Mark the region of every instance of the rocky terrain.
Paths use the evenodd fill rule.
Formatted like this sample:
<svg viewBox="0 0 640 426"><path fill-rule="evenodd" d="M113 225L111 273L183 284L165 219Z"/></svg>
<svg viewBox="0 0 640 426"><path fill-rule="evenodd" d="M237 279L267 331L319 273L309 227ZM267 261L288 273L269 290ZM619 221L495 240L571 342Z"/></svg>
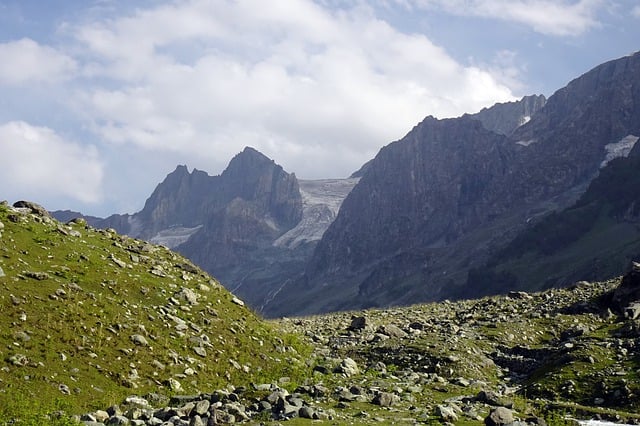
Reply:
<svg viewBox="0 0 640 426"><path fill-rule="evenodd" d="M0 424L117 425L207 425L245 422L249 424L307 424L315 419L327 424L463 424L512 425L572 424L573 419L601 418L636 424L640 421L640 264L634 264L625 277L602 282L579 282L567 288L534 293L512 292L504 296L385 309L376 309L268 321L260 320L238 299L186 259L162 247L88 226L81 219L64 225L51 218L41 206L22 201L14 207L0 205L0 303L3 314L0 318Z"/></svg>

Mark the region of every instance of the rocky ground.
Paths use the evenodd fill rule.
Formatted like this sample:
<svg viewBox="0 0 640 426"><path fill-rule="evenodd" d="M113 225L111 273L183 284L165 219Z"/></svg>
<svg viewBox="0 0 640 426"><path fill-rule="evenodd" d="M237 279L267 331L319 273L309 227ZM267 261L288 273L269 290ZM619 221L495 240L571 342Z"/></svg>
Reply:
<svg viewBox="0 0 640 426"><path fill-rule="evenodd" d="M315 349L307 361L309 373L305 383L293 384L284 377L277 383L232 387L209 394L174 397L165 408L151 409L149 399L123 405L82 417L86 424L143 424L206 425L238 422L263 423L288 421L297 424L314 419L332 424L455 424L519 425L572 424L571 418L597 418L639 424L640 386L638 379L639 306L633 303L640 294L640 264L621 283L621 279L598 283L581 282L568 289L557 289L535 294L513 292L507 296L452 303L448 302L393 309L343 313L303 318L287 318L277 321L278 327L301 334Z"/></svg>

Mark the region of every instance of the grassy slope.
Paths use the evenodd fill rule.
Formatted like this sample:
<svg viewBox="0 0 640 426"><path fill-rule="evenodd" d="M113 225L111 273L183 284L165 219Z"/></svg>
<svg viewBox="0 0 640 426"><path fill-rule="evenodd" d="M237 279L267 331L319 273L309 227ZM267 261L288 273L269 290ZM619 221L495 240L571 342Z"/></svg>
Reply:
<svg viewBox="0 0 640 426"><path fill-rule="evenodd" d="M119 403L126 395L152 392L173 393L168 384L169 379L177 379L182 386L180 393L191 393L256 381L271 381L283 376L295 376L305 354L292 337L283 335L262 321L248 309L232 302L232 296L221 285L180 256L166 249L105 231L88 228L81 224L69 225L31 214L13 212L5 205L0 205L0 220L4 225L0 239L0 266L5 274L0 281L0 423L14 417L28 417L62 408L71 413L78 413ZM191 290L198 296L197 304L192 305L179 297L184 288ZM142 335L149 342L146 346L133 343L132 335ZM194 347L203 347L207 355L197 355Z"/></svg>

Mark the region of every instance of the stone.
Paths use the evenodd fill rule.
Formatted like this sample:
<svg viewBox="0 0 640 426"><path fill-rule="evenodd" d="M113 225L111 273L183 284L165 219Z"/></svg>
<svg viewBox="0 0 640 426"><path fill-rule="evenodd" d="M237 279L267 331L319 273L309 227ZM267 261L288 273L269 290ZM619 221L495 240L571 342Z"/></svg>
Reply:
<svg viewBox="0 0 640 426"><path fill-rule="evenodd" d="M514 418L512 410L504 407L498 407L491 410L490 414L484 419L484 424L488 426L501 426L508 425L514 422Z"/></svg>
<svg viewBox="0 0 640 426"><path fill-rule="evenodd" d="M7 276L6 275L2 268L0 266L0 278L3 277Z"/></svg>
<svg viewBox="0 0 640 426"><path fill-rule="evenodd" d="M488 390L484 390L479 392L475 399L476 401L485 403L489 405L497 407L499 406L509 408L513 408L513 401L510 399L500 395L493 391Z"/></svg>
<svg viewBox="0 0 640 426"><path fill-rule="evenodd" d="M39 216L44 217L51 219L52 217L46 209L40 205L33 202L27 201L16 201L12 206L16 208L20 208L29 209L31 213Z"/></svg>
<svg viewBox="0 0 640 426"><path fill-rule="evenodd" d="M210 407L210 403L209 401L205 399L197 402L195 407L194 410L197 414L203 416L208 412Z"/></svg>
<svg viewBox="0 0 640 426"><path fill-rule="evenodd" d="M106 422L105 425L109 426L112 425L128 425L130 424L130 420L126 417L122 415L111 416Z"/></svg>
<svg viewBox="0 0 640 426"><path fill-rule="evenodd" d="M345 375L346 377L350 377L359 373L359 369L356 362L352 358L346 357L348 358L343 359L339 365L334 369L334 372Z"/></svg>
<svg viewBox="0 0 640 426"><path fill-rule="evenodd" d="M403 338L407 336L407 333L398 327L392 324L387 324L389 325L383 325L378 328L377 332L393 338Z"/></svg>
<svg viewBox="0 0 640 426"><path fill-rule="evenodd" d="M29 278L31 278L39 281L46 280L50 278L50 276L48 273L44 272L31 271L27 271L24 275Z"/></svg>
<svg viewBox="0 0 640 426"><path fill-rule="evenodd" d="M386 392L378 392L374 397L372 401L373 404L378 405L382 407L390 407L400 401L399 396L392 393Z"/></svg>
<svg viewBox="0 0 640 426"><path fill-rule="evenodd" d="M177 380L173 378L169 378L167 381L167 383L169 387L172 391L174 391L178 392L182 390L182 386L180 382Z"/></svg>
<svg viewBox="0 0 640 426"><path fill-rule="evenodd" d="M130 335L130 339L135 345L142 346L148 346L148 342L145 337L139 334L135 334L131 336Z"/></svg>
<svg viewBox="0 0 640 426"><path fill-rule="evenodd" d="M175 293L174 296L176 299L181 300L186 302L190 305L197 305L198 303L198 294L194 291L188 288L184 287L180 290L180 291Z"/></svg>
<svg viewBox="0 0 640 426"><path fill-rule="evenodd" d="M458 421L459 417L455 410L451 406L441 405L437 405L436 410L436 416L437 416L444 421L454 423Z"/></svg>
<svg viewBox="0 0 640 426"><path fill-rule="evenodd" d="M140 407L149 407L150 405L148 401L144 398L137 396L133 395L135 396L130 396L126 398L125 399L125 404L134 405Z"/></svg>
<svg viewBox="0 0 640 426"><path fill-rule="evenodd" d="M239 306L243 306L245 305L244 301L241 300L235 296L233 296L232 301L235 304Z"/></svg>
<svg viewBox="0 0 640 426"><path fill-rule="evenodd" d="M351 322L348 328L348 330L353 331L360 331L365 329L367 325L367 322L366 317L362 316L352 316Z"/></svg>
<svg viewBox="0 0 640 426"><path fill-rule="evenodd" d="M189 422L189 426L206 426L206 424L200 415L196 415L192 417L191 417Z"/></svg>
<svg viewBox="0 0 640 426"><path fill-rule="evenodd" d="M628 318L632 320L638 319L640 316L640 302L634 302L625 308L624 314L626 318Z"/></svg>
<svg viewBox="0 0 640 426"><path fill-rule="evenodd" d="M121 268L126 268L127 266L127 264L123 261L119 259L112 255L110 257L113 262L118 266Z"/></svg>
<svg viewBox="0 0 640 426"><path fill-rule="evenodd" d="M202 357L206 357L207 355L205 348L198 346L193 348L194 352L198 355Z"/></svg>
<svg viewBox="0 0 640 426"><path fill-rule="evenodd" d="M309 419L313 419L316 417L315 410L312 408L308 406L304 406L299 409L298 414L299 417Z"/></svg>

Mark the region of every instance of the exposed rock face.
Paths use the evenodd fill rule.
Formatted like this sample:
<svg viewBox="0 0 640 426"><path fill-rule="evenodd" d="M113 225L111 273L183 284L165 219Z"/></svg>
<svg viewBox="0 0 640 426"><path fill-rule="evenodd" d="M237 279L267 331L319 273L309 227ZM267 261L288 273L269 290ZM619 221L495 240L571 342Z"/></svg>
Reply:
<svg viewBox="0 0 640 426"><path fill-rule="evenodd" d="M291 295L280 302L283 314L305 313L464 296L467 270L485 257L490 250L503 244L520 229L531 215L571 205L597 173L607 153L606 146L627 136L640 134L640 53L601 65L557 92L527 122L513 131L491 125L489 118L498 114L498 109L456 119L438 120L428 117L401 140L383 148L366 170L360 181L344 202L341 211L320 242L302 280L284 289L281 295Z"/></svg>
<svg viewBox="0 0 640 426"><path fill-rule="evenodd" d="M508 135L512 134L514 130L530 121L532 116L538 112L546 103L546 98L542 95L533 95L523 97L520 101L503 103L497 104L489 108L485 108L475 114L469 116L480 121L485 128L499 134Z"/></svg>

